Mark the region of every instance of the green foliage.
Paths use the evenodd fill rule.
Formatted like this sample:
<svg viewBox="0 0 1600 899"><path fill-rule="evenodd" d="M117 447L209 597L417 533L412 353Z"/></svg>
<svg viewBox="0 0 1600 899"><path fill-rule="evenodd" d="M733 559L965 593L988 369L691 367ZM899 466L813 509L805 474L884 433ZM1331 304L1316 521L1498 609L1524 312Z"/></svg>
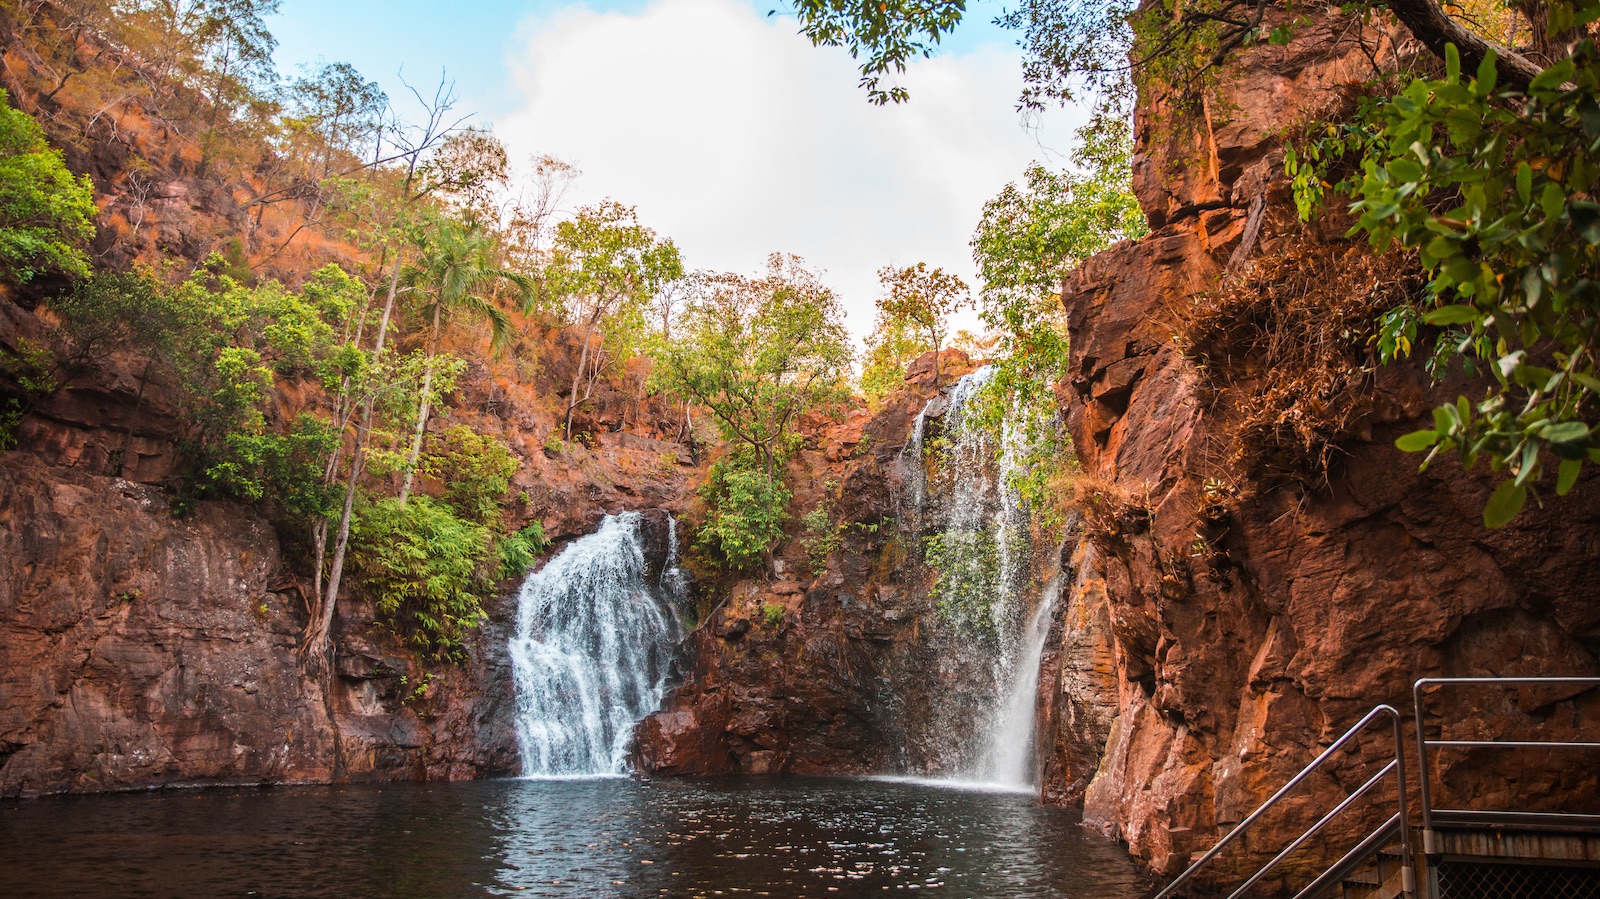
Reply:
<svg viewBox="0 0 1600 899"><path fill-rule="evenodd" d="M25 338L18 338L14 354L0 355L0 452L8 451L16 446L21 423L37 402L59 389L55 354L46 347L38 345Z"/></svg>
<svg viewBox="0 0 1600 899"><path fill-rule="evenodd" d="M1059 307L1060 278L1084 260L1120 240L1140 238L1149 230L1130 188L1132 141L1126 121L1102 115L1080 130L1074 170L1054 174L1036 165L1029 168L1024 188L1012 183L986 205L971 243L983 282L983 320L998 337L994 373L975 400L974 413L983 427L1012 444L1019 473L1012 484L1035 511L1053 514L1051 482L1070 457L1070 448L1056 413L1053 385L1066 375L1069 358L1065 324Z"/></svg>
<svg viewBox="0 0 1600 899"><path fill-rule="evenodd" d="M691 297L673 340L662 348L651 384L693 399L709 409L722 437L738 450L749 451L772 477L789 455L793 426L802 412L841 398L852 355L838 298L794 257L772 256L765 278L749 279L735 275L701 275L692 282Z"/></svg>
<svg viewBox="0 0 1600 899"><path fill-rule="evenodd" d="M354 570L373 599L380 616L412 645L439 658L460 660L464 634L485 617L480 598L494 588L485 570L492 559L489 528L458 517L447 505L419 495L402 504L392 498L363 507L352 526L351 553Z"/></svg>
<svg viewBox="0 0 1600 899"><path fill-rule="evenodd" d="M580 210L574 218L556 224L550 260L544 271L544 296L564 308L567 320L588 332L609 322L608 331L614 332L612 355L624 358L631 348L614 342L625 335L638 336L646 304L667 284L683 276L683 267L677 248L670 240L660 240L652 229L639 224L635 209L610 201Z"/></svg>
<svg viewBox="0 0 1600 899"><path fill-rule="evenodd" d="M832 522L830 512L820 504L814 510L806 514L802 519L803 531L802 544L807 554L813 576L821 576L826 570L829 557L842 545L844 525L835 526Z"/></svg>
<svg viewBox="0 0 1600 899"><path fill-rule="evenodd" d="M402 273L402 281L413 296L420 297L419 312L422 319L431 322L430 350L438 340L440 328L458 315L465 313L489 324L492 345L499 349L510 338L510 317L494 302L496 290L509 289L520 305L531 301L537 286L530 277L498 266L498 242L481 222L439 217L430 221L422 236L420 257Z"/></svg>
<svg viewBox="0 0 1600 899"><path fill-rule="evenodd" d="M97 212L93 199L93 187L87 175L76 179L66 167L61 151L51 148L35 119L10 105L7 93L0 89L0 279L23 284L44 273L59 273L77 277L89 276L89 259L83 248L94 235L93 220Z"/></svg>
<svg viewBox="0 0 1600 899"><path fill-rule="evenodd" d="M1430 369L1441 378L1453 361L1493 377L1477 402L1465 396L1434 410L1434 427L1407 435L1397 443L1402 450L1428 453L1423 468L1443 454L1456 453L1469 470L1482 458L1503 479L1483 512L1486 526L1497 527L1516 517L1554 460L1557 464L1556 493L1572 488L1584 463L1600 461L1600 441L1595 433L1600 376L1595 368L1600 330L1600 205L1592 197L1600 178L1600 53L1588 38L1523 90L1497 88L1496 62L1491 54L1474 76L1463 77L1455 47L1448 48L1444 78L1415 78L1395 96L1365 102L1354 125L1329 129L1327 136L1287 161L1304 212L1314 212L1323 199L1320 172L1341 158L1356 156L1361 170L1334 188L1353 197L1352 212L1378 252L1397 244L1416 251L1429 278L1426 302L1393 310L1381 319L1378 347L1385 362L1409 355L1413 347L1431 347ZM1551 21L1588 23L1600 17L1600 2L1551 6Z"/></svg>
<svg viewBox="0 0 1600 899"><path fill-rule="evenodd" d="M795 11L802 24L802 32L818 46L844 47L855 58L865 58L861 66L861 82L874 105L906 101L907 91L900 85L881 86L884 75L904 73L906 63L916 58L930 56L937 45L961 20L966 0L903 0L875 3L854 3L843 0L796 0Z"/></svg>
<svg viewBox="0 0 1600 899"><path fill-rule="evenodd" d="M487 524L499 519L502 503L520 463L503 442L491 435L477 433L465 425L453 425L435 439L435 447L424 459L424 469L427 474L443 483L445 501L461 516L470 521Z"/></svg>
<svg viewBox="0 0 1600 899"><path fill-rule="evenodd" d="M1002 590L1000 547L993 528L959 532L944 532L925 536L923 542L924 561L937 575L934 587L938 613L942 619L956 624L974 635L991 637L997 634L992 612Z"/></svg>
<svg viewBox="0 0 1600 899"><path fill-rule="evenodd" d="M768 627L776 627L781 624L786 614L786 607L781 603L769 602L762 604L761 609L763 620Z"/></svg>
<svg viewBox="0 0 1600 899"><path fill-rule="evenodd" d="M885 293L877 301L879 328L910 329L925 339L927 347L936 352L943 349L951 315L971 304L969 290L964 281L937 268L929 270L924 262L902 268L886 267L877 272ZM935 383L941 381L938 355L934 359Z"/></svg>
<svg viewBox="0 0 1600 899"><path fill-rule="evenodd" d="M212 484L226 489L232 495L252 500L260 500L270 497L291 515L306 518L331 514L342 495L322 478L325 461L338 444L339 436L333 423L307 413L301 413L286 433L278 434L264 428L234 431L226 436L226 452L205 471Z"/></svg>
<svg viewBox="0 0 1600 899"><path fill-rule="evenodd" d="M708 481L699 492L708 505L708 515L697 534L696 544L730 570L746 572L754 569L782 535L790 493L776 476L745 459L726 457L712 466Z"/></svg>
<svg viewBox="0 0 1600 899"><path fill-rule="evenodd" d="M528 573L537 557L549 548L550 542L546 535L541 522L534 521L504 538L499 544L500 568L500 576L506 578L520 577Z"/></svg>
<svg viewBox="0 0 1600 899"><path fill-rule="evenodd" d="M690 281L690 298L672 340L663 342L651 384L691 399L708 408L731 452L715 465L702 493L711 511L697 541L734 570L749 570L780 537L790 495L782 480L782 469L794 448L794 424L803 412L842 397L851 354L837 297L796 259L773 256L763 279L749 279L735 275L700 275Z"/></svg>
<svg viewBox="0 0 1600 899"><path fill-rule="evenodd" d="M918 357L932 348L925 334L905 321L886 317L880 313L873 332L865 340L865 356L859 383L863 395L874 405L903 385L908 366Z"/></svg>

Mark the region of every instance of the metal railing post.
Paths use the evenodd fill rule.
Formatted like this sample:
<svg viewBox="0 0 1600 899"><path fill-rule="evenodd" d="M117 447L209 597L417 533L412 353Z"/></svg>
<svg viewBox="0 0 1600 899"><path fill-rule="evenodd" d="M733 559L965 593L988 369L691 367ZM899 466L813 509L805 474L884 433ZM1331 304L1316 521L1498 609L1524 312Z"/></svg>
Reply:
<svg viewBox="0 0 1600 899"><path fill-rule="evenodd" d="M1423 837L1423 851L1431 864L1440 852L1438 840L1432 825L1432 815L1430 789L1430 769L1427 758L1427 741L1425 736L1422 703L1422 691L1425 684L1429 683L1431 679L1423 678L1414 682L1413 691L1415 724L1419 769L1418 778L1419 786L1420 819Z"/></svg>
<svg viewBox="0 0 1600 899"><path fill-rule="evenodd" d="M1401 841L1402 889L1405 896L1414 898L1417 894L1416 864L1411 843L1408 794L1404 755L1404 740L1402 716L1396 711L1393 717L1393 729L1395 746L1396 780Z"/></svg>

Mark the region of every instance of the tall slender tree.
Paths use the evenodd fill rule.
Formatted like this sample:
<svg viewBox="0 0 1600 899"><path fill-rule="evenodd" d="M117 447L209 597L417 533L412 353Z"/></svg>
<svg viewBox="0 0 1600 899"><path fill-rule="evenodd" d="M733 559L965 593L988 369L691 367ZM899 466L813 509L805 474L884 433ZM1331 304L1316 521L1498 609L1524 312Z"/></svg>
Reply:
<svg viewBox="0 0 1600 899"><path fill-rule="evenodd" d="M442 328L453 318L467 314L489 324L493 348L502 348L512 329L507 313L494 302L497 289L509 286L522 304L532 300L536 283L528 276L498 266L498 247L495 237L477 220L462 222L443 217L428 230L416 262L406 268L402 278L408 289L422 298L421 311L430 322L418 414L399 499L403 505L410 494L433 401L433 357L437 354Z"/></svg>
<svg viewBox="0 0 1600 899"><path fill-rule="evenodd" d="M654 231L638 223L635 210L610 200L581 210L574 219L557 224L551 263L545 269L545 286L565 307L569 320L578 332L580 346L565 413L564 435L570 440L575 411L591 394L608 354L607 325L641 309L661 289L684 274L678 250L670 240L658 240Z"/></svg>

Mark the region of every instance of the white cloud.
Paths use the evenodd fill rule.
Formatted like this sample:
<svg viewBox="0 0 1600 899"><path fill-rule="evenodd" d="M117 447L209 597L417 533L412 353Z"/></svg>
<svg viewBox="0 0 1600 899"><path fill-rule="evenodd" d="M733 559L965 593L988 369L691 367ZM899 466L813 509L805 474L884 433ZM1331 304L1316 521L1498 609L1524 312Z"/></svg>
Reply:
<svg viewBox="0 0 1600 899"><path fill-rule="evenodd" d="M771 251L795 253L826 272L826 281L842 294L855 332L870 330L879 266L926 261L974 280L967 243L983 203L1048 147L1065 148L1070 125L1059 112L1037 135L1024 130L1012 108L1021 83L1016 49L1007 45L983 45L969 53L917 61L904 77L912 102L894 107L872 107L857 84L856 64L842 51L815 48L796 33L793 19L762 16L743 0L659 0L636 14L600 13L576 7L524 23L509 67L522 97L520 110L496 127L515 157L547 152L575 164L584 172L571 197L580 204L608 196L639 207L640 220L677 241L691 267L753 273Z"/></svg>

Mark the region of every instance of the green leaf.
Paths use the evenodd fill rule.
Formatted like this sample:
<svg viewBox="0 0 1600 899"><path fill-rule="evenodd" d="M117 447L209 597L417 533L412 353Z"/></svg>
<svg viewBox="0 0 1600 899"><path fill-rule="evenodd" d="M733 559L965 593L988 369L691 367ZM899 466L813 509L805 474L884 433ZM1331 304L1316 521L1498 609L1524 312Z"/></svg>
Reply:
<svg viewBox="0 0 1600 899"><path fill-rule="evenodd" d="M1390 162L1387 167L1390 173L1397 179L1404 182L1416 182L1421 180L1423 175L1423 167L1418 161L1408 158L1399 158Z"/></svg>
<svg viewBox="0 0 1600 899"><path fill-rule="evenodd" d="M1516 171L1516 182L1518 195L1524 203L1531 202L1532 184L1532 169L1525 160L1518 164Z"/></svg>
<svg viewBox="0 0 1600 899"><path fill-rule="evenodd" d="M1452 43L1446 45L1445 51L1446 65L1446 81L1450 83L1458 82L1460 74L1460 56L1458 48Z"/></svg>
<svg viewBox="0 0 1600 899"><path fill-rule="evenodd" d="M1566 496L1575 484L1581 471L1582 462L1578 460L1563 460L1560 464L1558 471L1558 478L1556 490L1558 496Z"/></svg>
<svg viewBox="0 0 1600 899"><path fill-rule="evenodd" d="M1453 305L1434 309L1423 315L1423 319L1426 323L1440 326L1461 324L1478 320L1483 315L1476 307L1469 305Z"/></svg>
<svg viewBox="0 0 1600 899"><path fill-rule="evenodd" d="M1402 436L1395 441L1396 447L1405 452L1418 452L1430 448L1438 442L1440 435L1437 430L1419 430Z"/></svg>
<svg viewBox="0 0 1600 899"><path fill-rule="evenodd" d="M1529 93L1557 90L1571 78L1574 72L1574 62L1568 58L1559 61L1542 72L1531 81L1529 87Z"/></svg>
<svg viewBox="0 0 1600 899"><path fill-rule="evenodd" d="M1526 503L1528 489L1508 481L1501 484L1490 497L1483 513L1483 519L1486 527L1493 529L1501 527L1516 517Z"/></svg>
<svg viewBox="0 0 1600 899"><path fill-rule="evenodd" d="M1477 71L1477 96L1486 97L1493 91L1497 77L1497 55L1491 48L1486 53Z"/></svg>
<svg viewBox="0 0 1600 899"><path fill-rule="evenodd" d="M1584 422L1569 421L1547 426L1542 430L1541 437L1552 443L1573 443L1589 437L1590 429Z"/></svg>
<svg viewBox="0 0 1600 899"><path fill-rule="evenodd" d="M1540 199L1541 208L1548 220L1554 221L1560 218L1565 208L1566 196L1560 186L1550 181L1545 186Z"/></svg>
<svg viewBox="0 0 1600 899"><path fill-rule="evenodd" d="M1570 378L1591 392L1600 394L1600 380L1590 375L1583 373L1575 372L1570 374Z"/></svg>

